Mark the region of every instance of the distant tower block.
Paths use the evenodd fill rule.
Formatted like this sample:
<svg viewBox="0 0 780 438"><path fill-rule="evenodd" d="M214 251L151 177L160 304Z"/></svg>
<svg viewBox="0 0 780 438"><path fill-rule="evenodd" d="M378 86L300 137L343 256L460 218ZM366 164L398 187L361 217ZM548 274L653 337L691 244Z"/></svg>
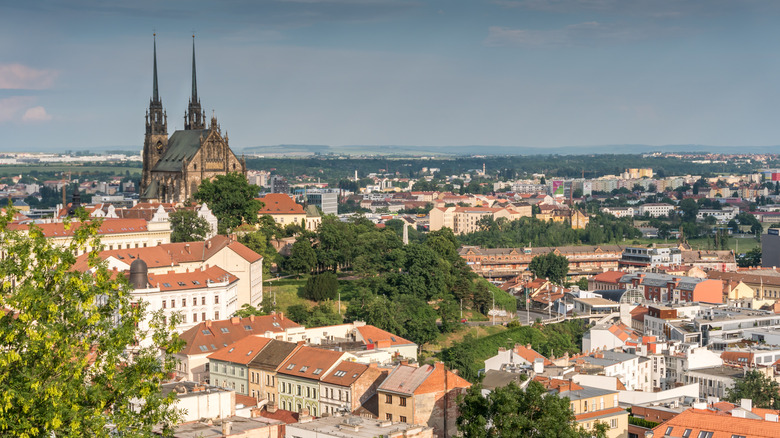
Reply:
<svg viewBox="0 0 780 438"><path fill-rule="evenodd" d="M482 175L485 175L486 173L486 167L484 162L483 161Z"/></svg>
<svg viewBox="0 0 780 438"><path fill-rule="evenodd" d="M408 232L408 228L409 224L405 219L401 219L403 220L403 243L404 245L408 245L409 241Z"/></svg>
<svg viewBox="0 0 780 438"><path fill-rule="evenodd" d="M358 180L358 172L359 171L355 170L355 176L354 176L356 183Z"/></svg>

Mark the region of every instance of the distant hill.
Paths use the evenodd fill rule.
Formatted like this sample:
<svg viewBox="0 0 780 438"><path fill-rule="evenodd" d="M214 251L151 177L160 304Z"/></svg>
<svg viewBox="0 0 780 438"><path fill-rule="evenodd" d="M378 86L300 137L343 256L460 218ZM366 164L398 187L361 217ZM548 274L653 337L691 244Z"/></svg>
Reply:
<svg viewBox="0 0 780 438"><path fill-rule="evenodd" d="M245 148L240 152L246 153L277 156L284 155L343 154L348 155L392 155L415 156L434 155L438 156L491 155L554 155L619 154L636 154L656 152L723 153L780 153L780 146L729 146L685 145L668 145L658 146L635 144L616 145L573 146L557 147L494 146L486 145L456 146L419 146L385 145L381 146L361 145L330 146L326 145L290 145L260 146Z"/></svg>

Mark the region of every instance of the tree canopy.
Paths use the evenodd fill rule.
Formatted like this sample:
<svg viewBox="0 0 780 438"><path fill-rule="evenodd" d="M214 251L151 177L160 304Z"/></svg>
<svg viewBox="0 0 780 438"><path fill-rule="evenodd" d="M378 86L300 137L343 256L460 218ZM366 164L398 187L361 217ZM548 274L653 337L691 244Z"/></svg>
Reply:
<svg viewBox="0 0 780 438"><path fill-rule="evenodd" d="M221 234L226 233L228 229L233 230L243 224L255 224L258 220L258 212L263 205L261 201L255 199L259 193L259 187L249 184L245 176L240 173L234 172L224 175L219 175L213 180L204 180L197 191L193 196L199 202L206 202L219 221L219 230Z"/></svg>
<svg viewBox="0 0 780 438"><path fill-rule="evenodd" d="M178 210L170 215L170 219L172 231L171 234L171 243L181 242L204 241L210 230L210 227L207 221L198 215L196 211L192 210Z"/></svg>
<svg viewBox="0 0 780 438"><path fill-rule="evenodd" d="M556 255L553 251L546 254L533 257L529 265L529 269L537 278L547 278L552 282L558 284L562 284L569 270L568 259L562 255Z"/></svg>
<svg viewBox="0 0 780 438"><path fill-rule="evenodd" d="M67 224L74 232L72 242L63 247L53 246L34 225L25 233L7 230L11 212L0 219L0 233L3 251L15 256L0 258L0 278L14 280L1 283L0 305L4 310L0 322L0 434L23 437L44 436L149 436L154 426L174 424L177 417L173 404L176 394L162 395L160 383L173 371L175 364L172 354L181 349L181 341L168 335L174 321L165 324L161 313L152 317L149 332L139 329L141 321L149 321L145 303L131 303L130 288L123 276L114 276L99 259L95 250L89 253L90 272L79 272L72 269L78 249L101 247L95 237L99 222L90 221L82 211L81 221ZM152 344L142 348L135 342L145 338ZM133 405L142 407L137 412Z"/></svg>
<svg viewBox="0 0 780 438"><path fill-rule="evenodd" d="M734 386L727 389L727 400L734 403L739 403L741 399L752 399L754 407L772 409L780 409L780 384L773 379L756 370L746 371L744 378L736 380Z"/></svg>
<svg viewBox="0 0 780 438"><path fill-rule="evenodd" d="M497 388L484 397L481 393L482 387L478 384L469 388L465 395L460 398L460 412L457 422L459 431L467 438L486 438L491 437L514 438L575 438L595 436L604 436L605 430L603 426L596 431L586 431L575 422L574 414L570 407L568 398L562 398L555 394L549 394L544 386L539 382L531 381L524 390L519 387L513 382L506 386Z"/></svg>

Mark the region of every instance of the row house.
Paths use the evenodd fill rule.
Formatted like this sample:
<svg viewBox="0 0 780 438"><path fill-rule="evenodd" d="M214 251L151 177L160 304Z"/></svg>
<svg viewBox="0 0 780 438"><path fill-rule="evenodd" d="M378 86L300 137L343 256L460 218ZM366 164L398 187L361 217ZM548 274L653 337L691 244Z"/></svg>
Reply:
<svg viewBox="0 0 780 438"><path fill-rule="evenodd" d="M375 396L378 387L387 376L387 372L379 369L376 363L364 364L342 360L320 381L320 396L321 410L323 414L350 413L355 412Z"/></svg>
<svg viewBox="0 0 780 438"><path fill-rule="evenodd" d="M721 280L725 283L733 282L737 283L742 282L754 290L756 299L780 299L780 277L774 272L764 272L760 270L756 271L732 272L708 272L708 278L713 279Z"/></svg>
<svg viewBox="0 0 780 438"><path fill-rule="evenodd" d="M403 362L392 370L388 376L377 389L379 420L396 421L412 424L433 427L435 437L448 437L457 434L458 398L472 385L452 371L446 369L443 363L438 362L433 365L424 364L416 368Z"/></svg>
<svg viewBox="0 0 780 438"><path fill-rule="evenodd" d="M249 363L273 340L259 335L253 335L244 338L217 351L208 356L210 373L210 381L213 385L234 390L238 395L250 395L249 383L250 378ZM254 381L254 373L252 376Z"/></svg>
<svg viewBox="0 0 780 438"><path fill-rule="evenodd" d="M269 338L281 340L286 339L289 332L295 332L305 330L302 326L285 317L283 313L262 316L236 317L220 320L210 320L202 321L188 330L184 331L179 337L185 342L185 346L180 352L173 354L178 362L174 377L199 382L210 382L209 364L208 356L213 353L248 336L259 335Z"/></svg>
<svg viewBox="0 0 780 438"><path fill-rule="evenodd" d="M292 354L282 365L277 372L277 381L279 401L279 408L286 410L300 412L305 408L313 416L321 416L322 412L320 400L320 383L324 377L330 373L341 361L353 357L347 353L304 346Z"/></svg>
<svg viewBox="0 0 780 438"><path fill-rule="evenodd" d="M275 339L271 339L265 346L248 364L249 372L249 395L259 400L266 400L269 404L278 405L278 396L277 373L282 365L296 352L303 346L303 342L293 343Z"/></svg>

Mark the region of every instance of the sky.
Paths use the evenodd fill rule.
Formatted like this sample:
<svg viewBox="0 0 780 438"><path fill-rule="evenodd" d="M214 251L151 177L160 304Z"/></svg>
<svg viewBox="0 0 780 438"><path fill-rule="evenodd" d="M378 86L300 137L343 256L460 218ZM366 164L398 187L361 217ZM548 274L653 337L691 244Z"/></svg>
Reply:
<svg viewBox="0 0 780 438"><path fill-rule="evenodd" d="M145 113L152 93L153 33L157 35L159 91L169 118L169 134L182 127L191 87L192 34L196 34L198 93L207 115L215 114L233 149L278 144L567 147L629 144L700 144L718 146L768 146L780 144L780 2L773 0L150 0L116 1L78 0L0 0L0 151L142 149Z"/></svg>

